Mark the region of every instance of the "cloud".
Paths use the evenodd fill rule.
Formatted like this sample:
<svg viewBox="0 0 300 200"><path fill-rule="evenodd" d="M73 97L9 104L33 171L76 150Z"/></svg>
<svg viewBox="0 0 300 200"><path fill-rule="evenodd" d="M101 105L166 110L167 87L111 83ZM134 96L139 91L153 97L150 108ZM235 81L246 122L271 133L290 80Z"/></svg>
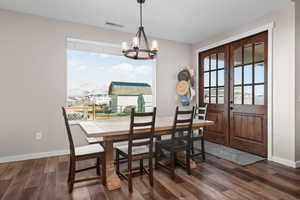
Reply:
<svg viewBox="0 0 300 200"><path fill-rule="evenodd" d="M103 53L99 55L103 58L111 57L111 55L107 54L103 54Z"/></svg>
<svg viewBox="0 0 300 200"><path fill-rule="evenodd" d="M68 65L74 65L72 66L76 65L80 65L80 62L78 60L70 59L68 61Z"/></svg>
<svg viewBox="0 0 300 200"><path fill-rule="evenodd" d="M103 66L98 66L97 68L100 70L104 70L106 68Z"/></svg>
<svg viewBox="0 0 300 200"><path fill-rule="evenodd" d="M90 52L90 56L100 56L100 53L92 52Z"/></svg>
<svg viewBox="0 0 300 200"><path fill-rule="evenodd" d="M147 71L149 71L150 66L144 65L140 66L138 66L136 67L136 71L139 73L147 73Z"/></svg>
<svg viewBox="0 0 300 200"><path fill-rule="evenodd" d="M106 58L112 56L108 54L99 53L95 52L90 52L90 55L93 56L99 56L103 58Z"/></svg>
<svg viewBox="0 0 300 200"><path fill-rule="evenodd" d="M85 65L78 65L76 69L78 71L83 71L87 69L89 67Z"/></svg>
<svg viewBox="0 0 300 200"><path fill-rule="evenodd" d="M119 64L112 66L112 69L116 71L132 71L134 68L132 64L126 63L122 63L120 64Z"/></svg>

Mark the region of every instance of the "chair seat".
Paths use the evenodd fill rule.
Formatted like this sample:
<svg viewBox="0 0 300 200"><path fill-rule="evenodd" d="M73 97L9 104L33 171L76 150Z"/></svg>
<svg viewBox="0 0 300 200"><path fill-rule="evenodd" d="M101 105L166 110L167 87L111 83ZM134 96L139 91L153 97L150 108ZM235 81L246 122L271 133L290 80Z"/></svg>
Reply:
<svg viewBox="0 0 300 200"><path fill-rule="evenodd" d="M171 151L183 150L187 147L187 143L182 140L161 140L163 141L159 141L158 144L161 148Z"/></svg>
<svg viewBox="0 0 300 200"><path fill-rule="evenodd" d="M120 141L122 142L117 142L113 144L113 147L116 148L125 147L123 146L128 146L128 141ZM149 139L137 139L132 142L135 143L145 142L149 141ZM155 137L153 140L155 141Z"/></svg>
<svg viewBox="0 0 300 200"><path fill-rule="evenodd" d="M103 137L86 137L87 142L90 144L94 144L98 143L103 142Z"/></svg>
<svg viewBox="0 0 300 200"><path fill-rule="evenodd" d="M80 156L99 153L105 152L104 151L103 147L99 144L89 144L91 145L86 145L78 147L75 148L75 154L76 156Z"/></svg>
<svg viewBox="0 0 300 200"><path fill-rule="evenodd" d="M172 136L171 134L167 135L162 135L161 138L163 140L169 140L173 137Z"/></svg>
<svg viewBox="0 0 300 200"><path fill-rule="evenodd" d="M149 153L149 147L145 145L146 146L138 146L132 147L132 155L137 155ZM128 146L120 146L122 147L119 147L116 149L126 154L128 154Z"/></svg>

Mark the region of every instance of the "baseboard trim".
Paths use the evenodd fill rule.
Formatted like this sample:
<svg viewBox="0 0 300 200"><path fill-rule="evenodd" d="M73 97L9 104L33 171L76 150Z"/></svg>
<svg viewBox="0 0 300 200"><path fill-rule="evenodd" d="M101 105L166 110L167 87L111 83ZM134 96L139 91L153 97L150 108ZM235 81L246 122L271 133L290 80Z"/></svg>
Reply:
<svg viewBox="0 0 300 200"><path fill-rule="evenodd" d="M300 160L299 160L295 162L295 168L299 168L300 166Z"/></svg>
<svg viewBox="0 0 300 200"><path fill-rule="evenodd" d="M34 159L43 158L48 157L65 155L69 154L69 150L60 150L58 151L54 151L38 153L28 154L18 155L14 156L0 157L0 163L12 162L16 161L20 161ZM294 168L299 168L300 166L300 160L299 160L295 162L290 160L284 159L277 157L273 156L270 160L269 158L270 161L276 162L283 165Z"/></svg>
<svg viewBox="0 0 300 200"><path fill-rule="evenodd" d="M294 168L296 168L300 167L300 161L295 161L297 162L289 160L273 156L271 159L271 161L276 162L283 165Z"/></svg>
<svg viewBox="0 0 300 200"><path fill-rule="evenodd" d="M45 152L29 154L18 155L14 156L0 157L0 163L2 163L18 161L26 160L35 159L48 157L57 156L69 154L69 150L61 150L57 151Z"/></svg>

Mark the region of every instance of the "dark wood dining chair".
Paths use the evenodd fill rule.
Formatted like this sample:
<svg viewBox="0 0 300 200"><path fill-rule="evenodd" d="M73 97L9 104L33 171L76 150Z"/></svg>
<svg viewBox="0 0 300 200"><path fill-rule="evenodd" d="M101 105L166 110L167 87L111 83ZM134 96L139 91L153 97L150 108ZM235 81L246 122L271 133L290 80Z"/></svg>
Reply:
<svg viewBox="0 0 300 200"><path fill-rule="evenodd" d="M177 163L181 165L186 168L187 173L190 175L191 173L190 163L191 153L191 138L192 130L194 115L194 106L191 110L179 111L178 105L176 109L174 121L172 131L172 136L170 140L166 140L156 141L155 168L157 168L160 166L165 168L171 172L171 178L174 179L175 177L175 168ZM170 153L170 164L169 166L160 162L162 153L163 149L164 150ZM185 151L186 160L183 164L182 161L176 159L176 153Z"/></svg>
<svg viewBox="0 0 300 200"><path fill-rule="evenodd" d="M128 141L128 145L122 145L116 147L116 171L120 178L125 178L128 182L128 188L130 193L134 192L133 191L132 180L133 174L133 170L137 170L132 167L132 161L140 161L139 171L142 176L145 172L149 177L149 181L151 186L153 186L153 160L154 156L153 151L153 141L155 125L156 111L156 107L154 107L152 112L137 113L133 107L131 111L129 132ZM126 171L120 171L120 161L124 162L124 158L128 163L128 167ZM148 158L149 169L145 169L143 161ZM142 121L137 121L138 118Z"/></svg>
<svg viewBox="0 0 300 200"><path fill-rule="evenodd" d="M198 131L193 131L192 137L191 139L192 141L191 146L192 154L192 158L193 158L197 156L201 155L203 160L205 160L205 152L204 135L204 128L202 127L197 130ZM195 112L194 116L196 120L197 119L206 120L207 114L207 103L205 106L201 107L197 107L195 108ZM195 153L194 143L200 140L201 142L201 149L199 153Z"/></svg>
<svg viewBox="0 0 300 200"><path fill-rule="evenodd" d="M73 191L74 183L86 181L89 181L97 179L101 179L101 171L100 166L104 161L104 151L103 147L99 144L92 144L76 147L75 146L73 142L73 139L70 127L67 116L66 109L62 106L62 111L64 119L68 137L69 142L70 156L69 174L68 177L69 190L70 194ZM88 160L89 159L96 159L96 165L94 166L76 170L76 161L84 160ZM88 170L92 170L90 169L96 169L97 175L97 176L86 178L75 180L75 174L81 172ZM104 180L104 177L102 177L102 180Z"/></svg>

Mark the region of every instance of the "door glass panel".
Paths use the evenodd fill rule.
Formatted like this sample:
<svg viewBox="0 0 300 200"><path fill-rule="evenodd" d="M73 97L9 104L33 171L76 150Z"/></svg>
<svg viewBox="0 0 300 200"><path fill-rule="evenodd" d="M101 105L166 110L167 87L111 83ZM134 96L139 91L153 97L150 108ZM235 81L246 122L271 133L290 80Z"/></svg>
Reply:
<svg viewBox="0 0 300 200"><path fill-rule="evenodd" d="M205 72L207 73L204 73L204 87L209 87L209 72Z"/></svg>
<svg viewBox="0 0 300 200"><path fill-rule="evenodd" d="M208 71L209 69L209 56L208 56L204 58L204 71Z"/></svg>
<svg viewBox="0 0 300 200"><path fill-rule="evenodd" d="M252 44L248 44L244 46L244 64L247 64L252 63Z"/></svg>
<svg viewBox="0 0 300 200"><path fill-rule="evenodd" d="M211 55L211 70L212 70L216 69L217 61L217 59L216 54L212 54L214 55Z"/></svg>
<svg viewBox="0 0 300 200"><path fill-rule="evenodd" d="M264 61L264 43L262 42L258 43L255 43L255 62Z"/></svg>
<svg viewBox="0 0 300 200"><path fill-rule="evenodd" d="M237 85L242 83L242 67L235 67L234 70L234 84Z"/></svg>
<svg viewBox="0 0 300 200"><path fill-rule="evenodd" d="M244 67L244 84L247 84L252 83L252 75L253 77L252 70L252 65L247 65L245 66Z"/></svg>
<svg viewBox="0 0 300 200"><path fill-rule="evenodd" d="M258 105L264 105L264 85L256 85L255 88L255 104Z"/></svg>
<svg viewBox="0 0 300 200"><path fill-rule="evenodd" d="M252 86L244 86L244 104L252 104Z"/></svg>
<svg viewBox="0 0 300 200"><path fill-rule="evenodd" d="M243 64L242 63L242 48L240 47L234 50L234 64L235 66Z"/></svg>
<svg viewBox="0 0 300 200"><path fill-rule="evenodd" d="M205 88L204 91L204 103L209 103L209 88Z"/></svg>
<svg viewBox="0 0 300 200"><path fill-rule="evenodd" d="M211 74L211 86L216 86L216 71L212 71Z"/></svg>
<svg viewBox="0 0 300 200"><path fill-rule="evenodd" d="M255 65L255 83L263 83L264 81L264 63L259 63Z"/></svg>
<svg viewBox="0 0 300 200"><path fill-rule="evenodd" d="M224 68L224 53L219 53L218 56L218 68L221 69L219 68Z"/></svg>
<svg viewBox="0 0 300 200"><path fill-rule="evenodd" d="M224 87L220 87L219 89L218 87L218 104L224 104Z"/></svg>
<svg viewBox="0 0 300 200"><path fill-rule="evenodd" d="M216 103L216 88L211 88L211 94L210 103Z"/></svg>
<svg viewBox="0 0 300 200"><path fill-rule="evenodd" d="M234 104L241 104L242 102L242 93L241 86L236 86L238 87L234 87Z"/></svg>
<svg viewBox="0 0 300 200"><path fill-rule="evenodd" d="M218 86L224 86L224 70L218 70Z"/></svg>

